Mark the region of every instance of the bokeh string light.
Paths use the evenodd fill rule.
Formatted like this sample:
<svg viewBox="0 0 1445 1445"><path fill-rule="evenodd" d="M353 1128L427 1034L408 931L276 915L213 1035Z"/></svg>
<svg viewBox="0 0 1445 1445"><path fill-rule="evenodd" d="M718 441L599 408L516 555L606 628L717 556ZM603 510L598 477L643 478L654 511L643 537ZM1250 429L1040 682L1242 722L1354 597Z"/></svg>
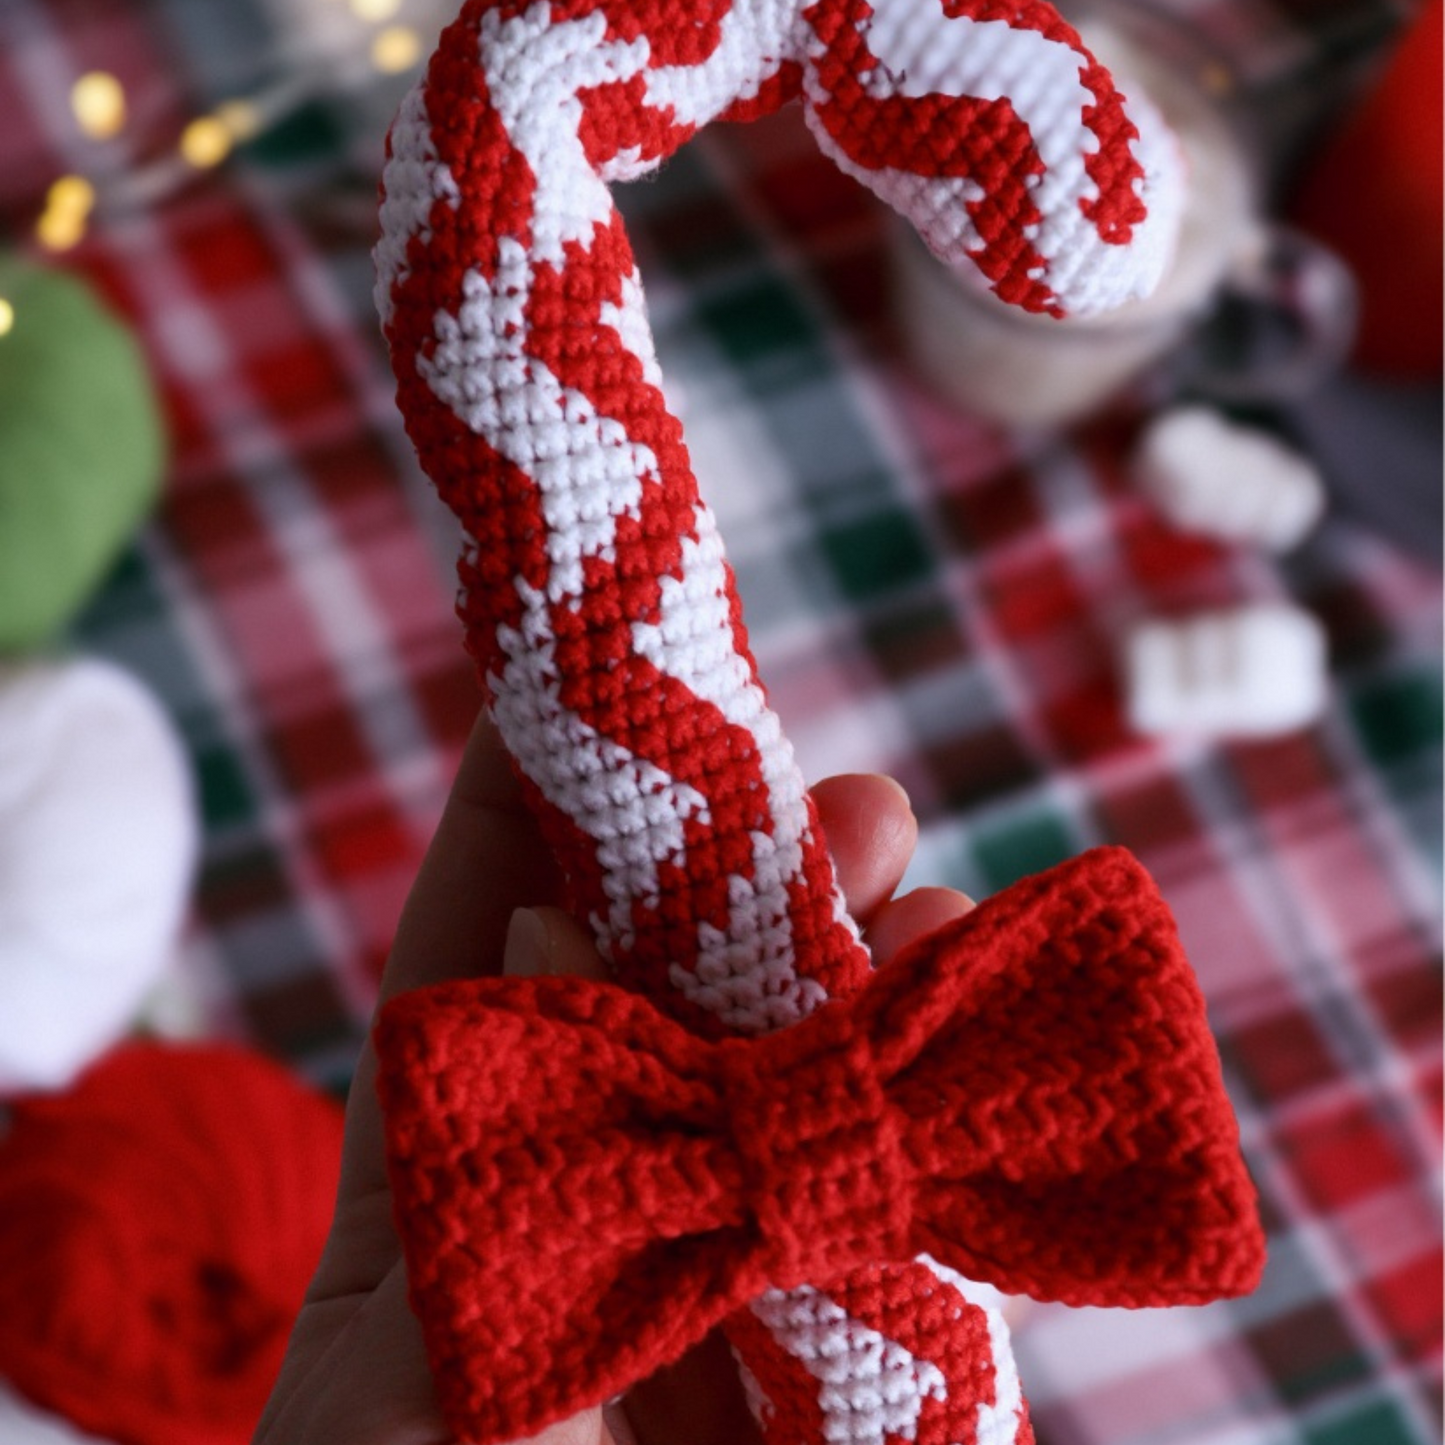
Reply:
<svg viewBox="0 0 1445 1445"><path fill-rule="evenodd" d="M114 75L101 71L93 71L85 74L75 81L70 92L71 109L78 123L87 136L96 139L108 139L119 134L126 124L127 112L125 93L120 81Z"/></svg>
<svg viewBox="0 0 1445 1445"><path fill-rule="evenodd" d="M71 174L60 177L48 189L45 206L36 225L36 237L47 250L61 251L71 249L83 238L88 219L96 203L96 189L85 177Z"/></svg>
<svg viewBox="0 0 1445 1445"><path fill-rule="evenodd" d="M361 20L373 23L383 23L392 19L398 14L401 8L400 0L350 0L350 10Z"/></svg>
<svg viewBox="0 0 1445 1445"><path fill-rule="evenodd" d="M204 169L220 164L229 154L233 146L233 137L228 125L216 114L207 114L189 122L182 132L179 143L180 154L189 164L198 169Z"/></svg>
<svg viewBox="0 0 1445 1445"><path fill-rule="evenodd" d="M409 25L398 24L388 26L377 34L372 43L370 51L372 62L376 69L387 74L398 74L412 69L420 59L422 42L419 33Z"/></svg>
<svg viewBox="0 0 1445 1445"><path fill-rule="evenodd" d="M234 97L190 120L168 152L142 165L93 175L65 174L52 183L33 229L41 249L54 254L71 250L83 241L95 214L119 213L150 205L225 162L237 148L280 124L325 90L362 87L378 76L397 77L414 69L421 61L426 42L420 29L402 17L408 0L343 0L357 26L349 42L302 55L298 64L289 48L287 73L250 95ZM116 75L98 69L76 77L69 91L70 111L84 139L101 142L120 137L130 122L130 108L123 83Z"/></svg>

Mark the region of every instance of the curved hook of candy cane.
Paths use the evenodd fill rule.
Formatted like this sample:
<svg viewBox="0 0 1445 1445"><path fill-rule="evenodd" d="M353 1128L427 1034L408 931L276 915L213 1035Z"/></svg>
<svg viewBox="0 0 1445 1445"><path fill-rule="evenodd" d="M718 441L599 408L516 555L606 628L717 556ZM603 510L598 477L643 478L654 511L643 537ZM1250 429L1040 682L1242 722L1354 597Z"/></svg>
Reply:
<svg viewBox="0 0 1445 1445"><path fill-rule="evenodd" d="M695 487L678 423L667 410L629 243L606 184L648 171L710 119L757 116L800 94L824 149L912 217L944 258L976 263L1002 295L1039 310L1082 310L1117 301L1147 285L1159 234L1136 205L1152 184L1149 154L1134 151L1110 85L1049 10L1025 0L1010 24L981 7L956 12L956 0L880 0L877 16L862 0L702 0L645 6L628 0L469 0L399 112L388 139L376 293L398 380L398 402L422 464L466 531L459 609L496 718L575 897L617 975L698 1029L758 1032L784 1026L863 981L868 966L787 742L758 680L717 528ZM1007 1342L993 1325L970 1343L920 1338L904 1350L898 1304L913 1286L892 1279L763 1302L753 1317L788 1358L801 1415L759 1398L771 1439L879 1439L934 1412L996 1408L973 1390L977 1378L1010 1379ZM897 1392L901 1377L913 1383L909 1418L882 1413L875 1434L838 1436L828 1412ZM1061 72L1086 112L1064 124L1074 150L1043 124ZM1027 1439L1027 1420L1006 1389L987 1440ZM1010 39L1020 27L1068 54L1045 65L1035 40ZM959 1303L947 1319L994 1318ZM840 1368L861 1395L838 1392Z"/></svg>
<svg viewBox="0 0 1445 1445"><path fill-rule="evenodd" d="M817 0L803 12L809 23L804 88L806 118L824 153L908 218L938 258L962 272L975 265L1004 301L1058 316L1096 314L1148 295L1158 286L1174 250L1184 200L1183 157L1167 125L1143 94L1128 103L1070 25L1043 0L880 0Z"/></svg>

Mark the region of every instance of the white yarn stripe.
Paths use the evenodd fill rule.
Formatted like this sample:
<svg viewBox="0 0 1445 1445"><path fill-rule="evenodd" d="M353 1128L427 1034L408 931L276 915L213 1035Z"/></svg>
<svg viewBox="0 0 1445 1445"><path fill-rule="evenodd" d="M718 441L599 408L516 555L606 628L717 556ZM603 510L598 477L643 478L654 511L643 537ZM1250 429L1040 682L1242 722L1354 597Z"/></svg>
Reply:
<svg viewBox="0 0 1445 1445"><path fill-rule="evenodd" d="M1099 138L1082 123L1084 110L1095 98L1079 79L1083 58L1073 47L1003 22L945 15L937 0L919 2L878 8L864 31L868 47L880 63L862 77L863 85L877 100L892 96L917 99L933 94L1008 101L1028 127L1046 170L1030 181L1034 202L1044 219L1027 232L1044 263L1039 278L1068 313L1082 315L1107 310L1155 290L1168 264L1177 232L1183 184L1178 150L1154 108L1131 99L1130 114L1141 134L1133 153L1145 171L1135 190L1148 207L1148 219L1136 224L1128 246L1105 242L1080 206L1098 197L1097 187L1085 168L1085 157L1099 151ZM829 99L814 67L824 48L813 38L805 78L808 122L820 146L833 161L910 219L939 259L972 272L970 259L983 245L961 205L983 198L979 187L960 194L955 181L926 178L887 168L870 171L851 162L817 121L812 109Z"/></svg>
<svg viewBox="0 0 1445 1445"><path fill-rule="evenodd" d="M383 172L384 199L380 211L381 234L373 252L376 274L374 298L383 326L389 325L394 314L393 289L407 278L406 255L413 235L428 244L432 238L428 219L437 200L446 200L455 210L461 195L452 171L439 159L433 141L422 81L417 82L404 99L391 129L391 153Z"/></svg>
<svg viewBox="0 0 1445 1445"><path fill-rule="evenodd" d="M1010 1330L1000 1308L1004 1296L991 1285L970 1280L930 1256L924 1255L917 1260L943 1281L951 1285L972 1304L983 1311L987 1324L995 1373L993 1404L978 1403L977 1445L1015 1445L1023 1406L1023 1393L1012 1348Z"/></svg>
<svg viewBox="0 0 1445 1445"><path fill-rule="evenodd" d="M1079 79L1083 58L1075 49L1028 29L1016 29L1005 22L946 16L938 4L881 9L867 31L868 46L881 64L865 75L865 85L877 98L894 95L917 99L931 94L972 97L984 101L1007 100L1028 127L1045 170L1032 188L1034 202L1045 218L1029 237L1049 264L1066 248L1102 244L1080 210L1080 202L1098 197L1097 187L1085 170L1085 157L1099 151L1099 138L1082 124L1084 110L1095 98Z"/></svg>
<svg viewBox="0 0 1445 1445"><path fill-rule="evenodd" d="M762 778L768 790L773 830L752 834L754 877L731 888L729 927L725 932L703 923L699 930L700 952L696 972L674 966L672 981L687 998L739 1031L754 1033L791 1025L827 999L818 983L799 976L794 966L788 892L789 882L801 873L807 814L803 787L791 747L744 658L734 648L721 540L711 510L700 504L694 512L695 537L682 540L680 577L662 578L658 621L633 625L634 649L751 735L758 749Z"/></svg>
<svg viewBox="0 0 1445 1445"><path fill-rule="evenodd" d="M491 102L514 147L526 158L535 179L532 259L561 266L566 242L589 243L595 226L608 223L614 206L606 186L588 161L579 136L582 112L578 89L629 79L645 68L650 48L644 37L630 43L606 41L607 16L600 10L576 20L553 22L549 0L538 0L519 16L503 19L495 9L483 13L479 30L481 64Z"/></svg>
<svg viewBox="0 0 1445 1445"><path fill-rule="evenodd" d="M437 314L435 354L417 363L432 390L465 424L535 480L548 530L549 572L545 594L530 612L525 635L511 634L502 644L512 661L498 680L498 721L524 767L551 802L607 847L599 854L614 906L605 926L624 949L633 945L631 900L657 906L657 863L683 861L681 818L675 830L659 829L655 800L676 797L686 818L705 814L703 797L627 754L628 779L650 791L642 799L625 783L615 819L598 813L595 799L577 792L574 779L549 777L562 766L553 748L568 740L584 750L588 787L605 741L560 705L544 606L579 596L586 557L615 560L616 520L638 514L643 479L657 475L652 450L628 440L620 423L598 414L584 395L562 385L548 367L524 354L531 273L528 254L514 238L502 237L494 281L473 270L463 278L464 301L457 316ZM759 1032L793 1023L826 999L821 986L798 975L793 963L787 889L801 870L806 807L791 748L733 643L724 579L722 545L710 512L703 507L697 516L698 541L684 544L683 577L663 579L663 611L658 623L634 628L635 649L749 731L758 743L774 827L753 837L755 878L735 881L729 929L700 924L698 970L675 968L672 979L688 998L740 1031ZM517 687L503 720L502 691ZM552 679L535 674L540 659Z"/></svg>
<svg viewBox="0 0 1445 1445"><path fill-rule="evenodd" d="M671 107L676 123L701 127L734 102L752 100L785 59L798 58L799 6L786 0L736 0L720 21L720 43L701 65L660 66L647 72L646 91L648 104L659 108Z"/></svg>
<svg viewBox="0 0 1445 1445"><path fill-rule="evenodd" d="M916 99L935 94L991 101L1008 100L1032 133L1037 150L1049 171L1039 201L1075 207L1081 184L1083 156L1098 151L1098 137L1083 125L1083 109L1094 104L1094 95L1079 80L1083 57L1073 48L1030 29L1018 29L1001 20L980 21L966 16L947 17L938 3L878 8L865 34L868 47L881 63L864 76L864 86L877 98L899 96Z"/></svg>
<svg viewBox="0 0 1445 1445"><path fill-rule="evenodd" d="M418 356L417 366L430 388L467 426L536 482L548 531L549 575L546 594L553 603L577 597L583 589L583 565L588 556L615 561L616 522L620 516L638 517L644 479L657 477L657 458L647 446L631 442L620 422L599 413L583 393L563 385L545 364L525 354L528 334L524 320L533 281L529 253L512 237L500 238L495 282L473 269L463 277L464 300L456 316L439 311L435 319L436 346L432 357Z"/></svg>
<svg viewBox="0 0 1445 1445"><path fill-rule="evenodd" d="M624 348L640 362L644 381L661 390L664 384L664 378L656 355L654 338L648 320L646 302L640 276L635 266L622 282L620 302L604 301L599 309L600 323L616 330Z"/></svg>
<svg viewBox="0 0 1445 1445"><path fill-rule="evenodd" d="M620 423L598 414L586 396L562 385L546 365L526 355L525 315L532 282L530 258L517 239L501 237L495 281L472 269L463 278L464 301L456 317L440 311L435 320L436 349L430 358L418 356L418 368L435 395L471 429L535 480L548 530L549 571L544 592L515 581L526 611L521 628L498 628L498 643L509 661L493 681L496 719L509 749L546 798L598 844L598 857L611 907L608 920L592 919L593 927L625 948L632 946L632 901L658 906L658 864L684 862L683 823L709 819L704 797L606 738L563 705L548 607L579 596L587 557L615 560L616 519L639 514L643 478L656 475L656 458L648 447L629 442Z"/></svg>
<svg viewBox="0 0 1445 1445"><path fill-rule="evenodd" d="M936 1365L918 1358L896 1342L850 1317L839 1305L818 1290L805 1286L789 1291L771 1291L751 1306L782 1348L799 1360L820 1383L819 1401L824 1417L823 1439L833 1445L876 1445L889 1437L915 1442L924 1402L931 1398L941 1402L947 1399L947 1381ZM754 1378L751 1385L760 1399L765 1399Z"/></svg>
<svg viewBox="0 0 1445 1445"><path fill-rule="evenodd" d="M494 716L508 749L545 797L596 842L603 889L609 900L609 917L588 919L606 955L613 944L629 950L635 943L632 920L634 899L655 908L660 900L657 865L685 863L684 823L693 818L706 827L711 821L705 797L599 733L560 702L554 639L549 632L545 596L518 583L527 609L522 628L498 627L498 643L507 659L501 674L490 678L495 698Z"/></svg>
<svg viewBox="0 0 1445 1445"><path fill-rule="evenodd" d="M874 189L877 195L910 221L933 253L951 264L966 263L971 281L977 274L969 258L983 250L984 243L966 207L986 199L983 187L969 177L930 178L889 167L865 173L840 153L828 152L838 166Z"/></svg>
<svg viewBox="0 0 1445 1445"><path fill-rule="evenodd" d="M1061 247L1052 253L1054 282L1062 294L1076 298L1070 309L1081 316L1107 310L1126 302L1146 298L1159 288L1174 258L1188 194L1187 167L1181 144L1158 109L1143 91L1136 88L1128 91L1127 110L1139 133L1132 149L1145 174L1135 190L1147 209L1147 218L1134 224L1132 238L1128 246L1108 246L1095 240L1071 253Z"/></svg>
<svg viewBox="0 0 1445 1445"><path fill-rule="evenodd" d="M925 243L938 259L967 273L974 272L972 259L985 245L965 207L986 198L983 187L968 177L931 177L892 167L866 168L853 161L826 130L816 112L832 99L812 63L803 70L804 119L819 147L837 167L870 190L911 222Z"/></svg>

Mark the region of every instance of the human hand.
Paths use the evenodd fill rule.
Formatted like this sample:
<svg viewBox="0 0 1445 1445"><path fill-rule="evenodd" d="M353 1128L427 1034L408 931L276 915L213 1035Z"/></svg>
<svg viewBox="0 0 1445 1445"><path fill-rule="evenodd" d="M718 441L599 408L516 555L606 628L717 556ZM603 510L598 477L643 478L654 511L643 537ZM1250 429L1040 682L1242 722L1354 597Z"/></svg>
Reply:
<svg viewBox="0 0 1445 1445"><path fill-rule="evenodd" d="M405 1267L393 1223L372 1046L363 1047L347 1108L345 1141L335 1215L329 1239L293 1332L278 1380L253 1445L453 1445L438 1409L419 1326L407 1303ZM474 729L444 813L402 915L381 986L381 999L442 980L500 973L605 975L604 967L585 931L557 907L562 892L558 872L522 797L500 737L484 717ZM822 781L812 792L845 898L881 966L904 945L968 910L970 900L952 889L928 888L894 897L918 836L903 790L886 778L852 774ZM758 1439L725 1341L716 1333L686 1357L630 1391L624 1405L590 1409L521 1445L753 1445Z"/></svg>

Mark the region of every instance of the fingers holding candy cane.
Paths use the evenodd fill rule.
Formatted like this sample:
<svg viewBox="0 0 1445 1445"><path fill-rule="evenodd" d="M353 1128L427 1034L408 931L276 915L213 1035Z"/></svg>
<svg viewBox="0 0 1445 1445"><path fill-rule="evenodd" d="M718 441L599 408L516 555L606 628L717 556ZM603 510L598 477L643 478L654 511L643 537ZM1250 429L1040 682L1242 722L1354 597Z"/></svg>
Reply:
<svg viewBox="0 0 1445 1445"><path fill-rule="evenodd" d="M410 1310L381 1154L381 1123L374 1086L375 1061L369 1047L363 1054L350 1101L338 1204L330 1239L257 1439L259 1445L300 1445L315 1440L347 1440L353 1445L414 1445L446 1438L415 1317ZM445 980L484 974L597 973L601 966L587 933L551 906L559 886L505 750L491 722L479 720L425 863L408 899L383 983L384 998ZM908 902L892 898L917 842L916 824L901 788L879 776L828 779L814 789L819 815L835 838L836 869L851 909L867 929ZM747 1445L746 1409L734 1365L719 1336L641 1392L636 1406L641 1440L686 1439L696 1445ZM549 1445L569 1439L608 1442L595 1411L543 1435ZM541 946L507 924L520 911L543 925ZM957 912L969 906L962 895L953 894ZM623 1423L614 1424L616 1439L624 1442Z"/></svg>

